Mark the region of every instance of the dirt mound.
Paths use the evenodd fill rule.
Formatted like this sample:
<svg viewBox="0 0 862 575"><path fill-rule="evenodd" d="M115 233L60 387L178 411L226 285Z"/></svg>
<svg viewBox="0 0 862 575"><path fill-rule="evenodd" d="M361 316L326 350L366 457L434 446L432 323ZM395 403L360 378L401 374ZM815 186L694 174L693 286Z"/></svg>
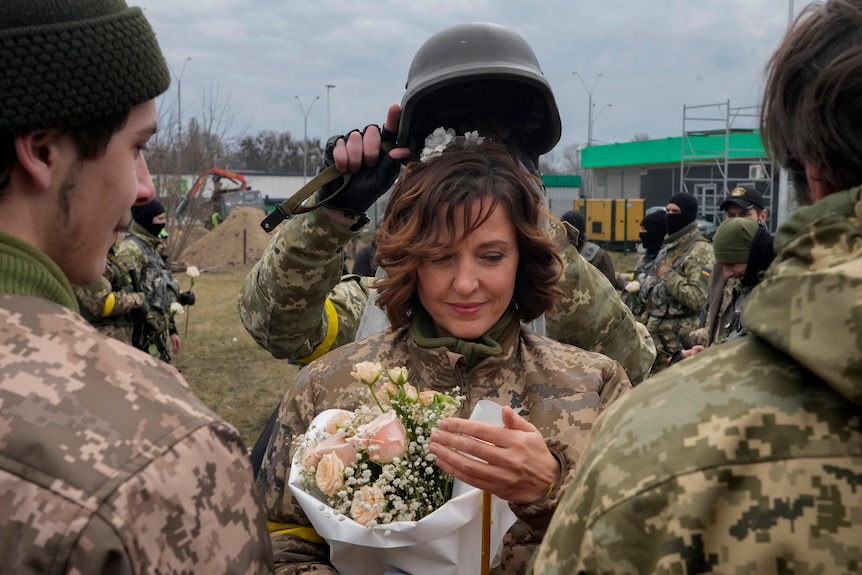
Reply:
<svg viewBox="0 0 862 575"><path fill-rule="evenodd" d="M259 225L266 214L263 210L249 207L235 207L226 220L185 249L181 257L185 265L192 265L202 268L211 268L232 265L240 265L253 263L261 257L265 247L273 235L267 234Z"/></svg>

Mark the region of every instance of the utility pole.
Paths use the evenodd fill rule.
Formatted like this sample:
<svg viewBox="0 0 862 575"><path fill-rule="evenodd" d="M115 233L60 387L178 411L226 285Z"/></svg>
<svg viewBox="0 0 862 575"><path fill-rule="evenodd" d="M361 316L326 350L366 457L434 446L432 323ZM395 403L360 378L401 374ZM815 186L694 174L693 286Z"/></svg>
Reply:
<svg viewBox="0 0 862 575"><path fill-rule="evenodd" d="M177 80L177 117L178 121L177 138L177 149L176 153L177 163L177 173L176 188L175 192L177 197L181 196L182 190L181 182L183 165L182 164L182 151L183 147L182 140L183 125L182 120L181 90L182 80L186 66L192 57L186 57L183 63L180 74L177 76L171 67L171 72Z"/></svg>
<svg viewBox="0 0 862 575"><path fill-rule="evenodd" d="M587 145L588 147L592 145L593 137L593 104L592 100L594 91L598 80L602 76L601 72L596 75L591 88L588 88L586 83L581 75L577 72L571 72L580 80L588 96L588 113L587 136Z"/></svg>
<svg viewBox="0 0 862 575"><path fill-rule="evenodd" d="M299 96L294 95L299 104L302 113L304 117L304 147L303 170L303 183L306 184L307 174L308 145L307 126L307 120L315 101L319 99L319 96L315 96L310 105L307 112L306 111Z"/></svg>
<svg viewBox="0 0 862 575"><path fill-rule="evenodd" d="M332 135L330 131L330 89L337 87L333 84L326 84L326 90L327 88L326 97L327 97L326 104L326 133L325 137L328 138Z"/></svg>

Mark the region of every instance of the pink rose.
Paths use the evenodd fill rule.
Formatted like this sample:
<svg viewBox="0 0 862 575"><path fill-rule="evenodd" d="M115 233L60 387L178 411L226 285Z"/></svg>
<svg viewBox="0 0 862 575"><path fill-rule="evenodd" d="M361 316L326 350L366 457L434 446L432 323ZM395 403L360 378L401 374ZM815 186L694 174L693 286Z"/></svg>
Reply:
<svg viewBox="0 0 862 575"><path fill-rule="evenodd" d="M350 511L352 518L361 525L366 526L373 520L383 511L385 504L385 498L381 488L375 485L371 486L361 486L359 491L355 492Z"/></svg>
<svg viewBox="0 0 862 575"><path fill-rule="evenodd" d="M316 485L326 496L331 496L343 487L344 479L344 464L335 453L328 453L321 458L317 468L315 478Z"/></svg>
<svg viewBox="0 0 862 575"><path fill-rule="evenodd" d="M363 449L367 451L371 460L380 463L389 463L396 457L400 457L405 454L407 445L406 430L394 411L390 410L384 413L371 422L359 427L355 435L347 439L347 442L359 449Z"/></svg>
<svg viewBox="0 0 862 575"><path fill-rule="evenodd" d="M355 463L359 458L356 447L348 443L344 436L336 434L329 436L314 447L314 453L317 458L323 458L323 456L330 453L335 455L342 461L345 466L349 466Z"/></svg>

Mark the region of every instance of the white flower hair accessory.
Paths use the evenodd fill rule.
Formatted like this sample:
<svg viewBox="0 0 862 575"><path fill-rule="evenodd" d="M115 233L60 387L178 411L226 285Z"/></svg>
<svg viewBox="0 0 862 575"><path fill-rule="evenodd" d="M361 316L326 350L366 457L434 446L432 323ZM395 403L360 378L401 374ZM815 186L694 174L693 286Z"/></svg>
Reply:
<svg viewBox="0 0 862 575"><path fill-rule="evenodd" d="M457 144L462 144L464 149L472 149L480 145L484 142L485 138L479 135L477 131L466 132L462 137L458 137L452 128L437 127L430 135L426 137L424 147L420 155L420 161L425 162L440 155L446 149L452 147Z"/></svg>

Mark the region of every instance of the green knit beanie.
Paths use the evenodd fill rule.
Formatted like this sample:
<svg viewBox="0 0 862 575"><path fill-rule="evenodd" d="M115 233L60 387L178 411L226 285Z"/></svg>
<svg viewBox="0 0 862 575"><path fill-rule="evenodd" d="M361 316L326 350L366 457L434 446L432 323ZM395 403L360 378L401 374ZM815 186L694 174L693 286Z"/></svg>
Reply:
<svg viewBox="0 0 862 575"><path fill-rule="evenodd" d="M726 220L719 226L713 238L713 247L716 263L727 265L748 262L750 250L759 227L758 222L749 218L738 217Z"/></svg>
<svg viewBox="0 0 862 575"><path fill-rule="evenodd" d="M129 8L124 0L1 0L0 5L0 131L15 135L47 128L72 128L124 112L163 93L170 84L169 72L153 31L140 8Z"/></svg>

